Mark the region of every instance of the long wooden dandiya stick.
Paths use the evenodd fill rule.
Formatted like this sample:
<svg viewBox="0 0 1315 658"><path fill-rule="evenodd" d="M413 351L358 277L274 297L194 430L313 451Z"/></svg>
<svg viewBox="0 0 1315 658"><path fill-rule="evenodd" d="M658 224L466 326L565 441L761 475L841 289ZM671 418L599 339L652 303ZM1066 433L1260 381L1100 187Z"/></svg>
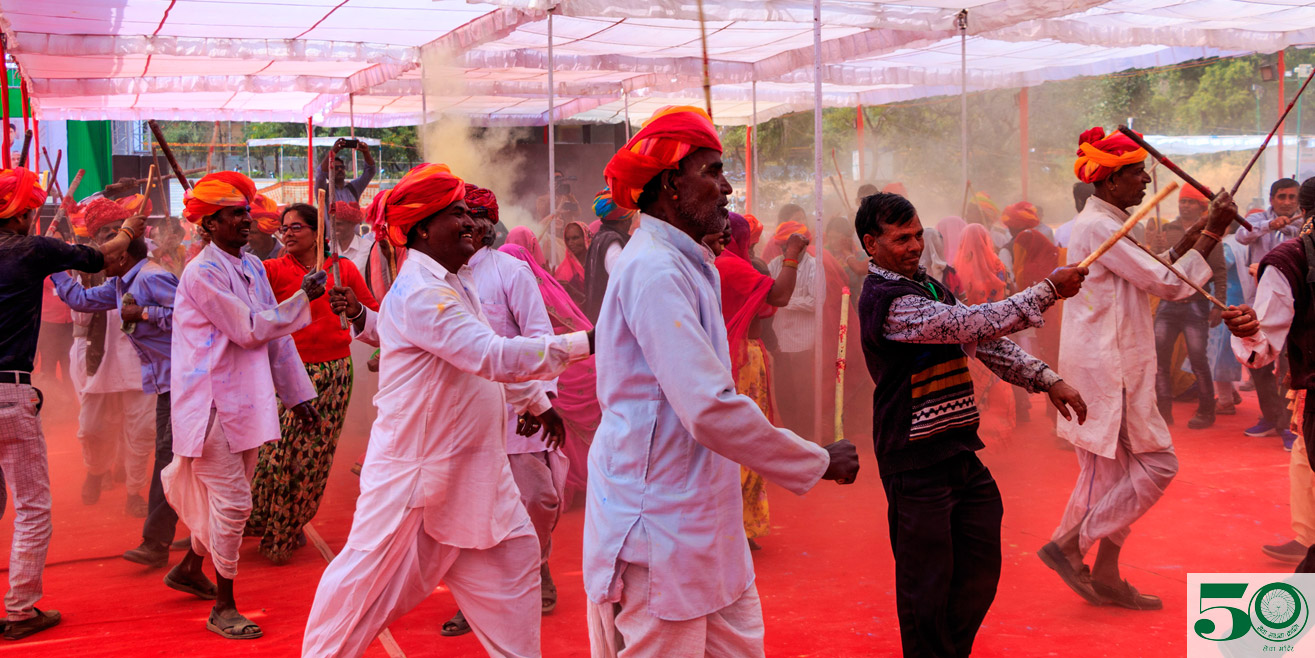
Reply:
<svg viewBox="0 0 1315 658"><path fill-rule="evenodd" d="M1215 306L1222 310L1228 310L1228 307L1219 300L1209 293L1202 287L1190 279L1173 265L1155 253L1131 235L1124 235L1127 239L1166 268L1172 273L1199 293Z"/></svg>
<svg viewBox="0 0 1315 658"><path fill-rule="evenodd" d="M21 149L17 167L26 167L26 165L33 137L33 133L30 129L25 131L24 140Z"/></svg>
<svg viewBox="0 0 1315 658"><path fill-rule="evenodd" d="M332 251L333 261L331 272L336 286L343 286L340 271L339 244L337 238L336 228L330 228L329 241ZM336 194L332 172L326 179L329 192L326 196L322 190L321 195L323 206L322 215L325 220L321 223L328 224L332 221L332 211ZM346 311L339 313L341 330L348 330L348 323Z"/></svg>
<svg viewBox="0 0 1315 658"><path fill-rule="evenodd" d="M1297 101L1315 76L1315 68L1288 105L1258 149L1254 154L1233 186L1230 190L1230 195L1236 195L1238 190L1256 162L1283 123L1287 115L1291 112Z"/></svg>
<svg viewBox="0 0 1315 658"><path fill-rule="evenodd" d="M66 202L74 202L74 195L82 180L85 173L85 169L79 169L72 181L68 190L61 202L51 223L48 227L45 236L50 237L53 235L55 228L66 215Z"/></svg>
<svg viewBox="0 0 1315 658"><path fill-rule="evenodd" d="M59 166L62 161L62 149L57 149L57 156L52 164L46 148L42 146L41 151L43 156L46 161L48 168L52 173L51 185L53 186L55 191L59 194L60 200L62 203L63 194L62 189L57 180L57 175Z"/></svg>
<svg viewBox="0 0 1315 658"><path fill-rule="evenodd" d="M327 213L325 209L325 191L322 189L317 190L318 194L317 204L320 210L320 217L316 227L316 270L322 270L324 263L325 225L327 222Z"/></svg>
<svg viewBox="0 0 1315 658"><path fill-rule="evenodd" d="M849 200L847 188L844 183L843 176L839 167L835 149L833 148L831 152L834 167L836 171L836 175L843 193L842 198L847 209L852 212L853 208Z"/></svg>
<svg viewBox="0 0 1315 658"><path fill-rule="evenodd" d="M190 190L192 186L186 175L174 156L158 124L155 120L148 120L148 126L151 130L160 150L164 155L173 172L180 182L184 191Z"/></svg>
<svg viewBox="0 0 1315 658"><path fill-rule="evenodd" d="M1148 152L1151 157L1174 173L1185 182L1195 188L1208 199L1213 200L1219 193L1214 192L1190 175L1148 143L1140 135L1123 125L1119 125L1118 130ZM1253 226L1240 215L1235 213L1234 221L1249 230L1254 230Z"/></svg>
<svg viewBox="0 0 1315 658"><path fill-rule="evenodd" d="M840 307L840 316L838 354L836 363L835 404L835 432L834 441L844 440L843 408L844 404L844 382L847 365L846 360L850 290L847 286L842 289L842 295Z"/></svg>
<svg viewBox="0 0 1315 658"><path fill-rule="evenodd" d="M1177 181L1172 181L1163 188L1145 204L1129 217L1121 227L1094 251L1080 262L1079 267L1088 267L1113 247L1118 241L1129 233L1141 220L1145 218L1156 205L1161 202L1170 194L1177 190L1179 186Z"/></svg>

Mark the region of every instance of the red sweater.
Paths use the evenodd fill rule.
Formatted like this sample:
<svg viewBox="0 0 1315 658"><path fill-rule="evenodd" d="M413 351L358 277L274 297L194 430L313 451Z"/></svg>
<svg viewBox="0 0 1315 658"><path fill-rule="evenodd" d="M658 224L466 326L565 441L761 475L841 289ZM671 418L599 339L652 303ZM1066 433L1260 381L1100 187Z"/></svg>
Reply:
<svg viewBox="0 0 1315 658"><path fill-rule="evenodd" d="M312 319L310 324L292 335L303 363L320 363L349 357L352 337L348 330L342 329L339 318L333 314L326 293L310 303ZM281 302L293 296L300 288L308 269L289 253L278 258L264 261L267 276L276 299ZM337 285L332 274L332 266L336 259L345 285L353 290L359 302L376 313L379 307L355 265L348 259L330 257L325 260L324 269L330 274L325 289L332 289Z"/></svg>

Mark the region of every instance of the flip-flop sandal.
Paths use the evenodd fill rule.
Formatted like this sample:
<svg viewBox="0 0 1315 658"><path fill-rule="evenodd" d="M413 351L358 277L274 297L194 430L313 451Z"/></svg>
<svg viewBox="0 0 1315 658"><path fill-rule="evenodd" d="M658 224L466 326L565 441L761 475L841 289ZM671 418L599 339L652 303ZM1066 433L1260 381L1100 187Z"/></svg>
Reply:
<svg viewBox="0 0 1315 658"><path fill-rule="evenodd" d="M217 587L207 579L204 581L207 588L203 589L196 583L182 581L174 578L172 569L164 578L164 584L171 589L196 596L204 600L215 600L217 597Z"/></svg>
<svg viewBox="0 0 1315 658"><path fill-rule="evenodd" d="M448 637L452 637L464 635L470 632L471 628L461 611L458 611L451 619L443 623L440 630L440 635Z"/></svg>
<svg viewBox="0 0 1315 658"><path fill-rule="evenodd" d="M1088 602L1094 605L1101 605L1105 602L1097 595L1092 587L1089 575L1083 578L1083 574L1073 568L1057 544L1050 542L1044 546L1038 551L1037 555L1045 565L1055 571L1069 588ZM1083 564L1083 572L1087 571L1087 565Z"/></svg>
<svg viewBox="0 0 1315 658"><path fill-rule="evenodd" d="M226 618L218 617L216 611L212 609L206 624L206 629L227 639L242 640L259 638L263 636L263 630L244 616L235 612L235 616Z"/></svg>

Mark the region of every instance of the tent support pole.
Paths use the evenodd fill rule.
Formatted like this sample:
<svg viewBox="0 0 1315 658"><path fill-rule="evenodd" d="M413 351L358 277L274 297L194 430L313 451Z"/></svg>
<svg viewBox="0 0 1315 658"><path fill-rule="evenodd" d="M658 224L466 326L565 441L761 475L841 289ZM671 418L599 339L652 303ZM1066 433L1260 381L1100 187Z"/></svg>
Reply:
<svg viewBox="0 0 1315 658"><path fill-rule="evenodd" d="M349 94L349 115L350 139L356 139L354 119L354 94ZM353 178L359 177L359 167L357 157L357 152L354 148L352 152Z"/></svg>
<svg viewBox="0 0 1315 658"><path fill-rule="evenodd" d="M314 169L313 122L313 118L308 116L307 121L308 151L307 152L307 179L308 203L314 206L316 196L314 190Z"/></svg>
<svg viewBox="0 0 1315 658"><path fill-rule="evenodd" d="M823 127L821 47L821 0L813 0L813 49L814 105L814 178L815 226L812 234L814 240L820 245L824 234L823 171ZM814 373L813 399L814 407L814 435L819 442L827 435L824 431L824 383L828 381L821 346L826 338L823 333L824 322L823 315L825 303L816 303L815 308L815 339L813 349ZM819 248L813 268L814 278L813 282L815 298L821 302L826 299L824 269L821 265L822 253Z"/></svg>
<svg viewBox="0 0 1315 658"><path fill-rule="evenodd" d="M1030 137L1029 122L1029 97L1027 88L1021 88L1018 97L1020 157L1021 197L1025 202L1028 198Z"/></svg>
<svg viewBox="0 0 1315 658"><path fill-rule="evenodd" d="M966 9L959 13L956 20L961 39L961 95L960 110L961 128L960 132L961 150L961 188L967 189L969 177L969 167L968 160L969 142L967 90L967 73L966 40L968 13Z"/></svg>
<svg viewBox="0 0 1315 658"><path fill-rule="evenodd" d="M9 124L9 80L6 67L4 66L6 45L6 37L0 33L0 69L3 69L3 80L0 80L0 113L0 119L3 123L0 128L3 132L3 136L0 140L0 146L3 152L2 157L4 169L10 169L14 166L11 160L12 136L8 128Z"/></svg>
<svg viewBox="0 0 1315 658"><path fill-rule="evenodd" d="M623 107L626 138L627 144L631 138L631 132L632 130L630 122L630 118L628 96L628 91L623 87L622 91L623 93Z"/></svg>
<svg viewBox="0 0 1315 658"><path fill-rule="evenodd" d="M1284 81L1286 76L1285 55L1284 50L1279 50L1277 57L1277 68L1278 92L1277 97L1279 117L1281 117L1287 104ZM1284 124L1280 122L1277 131L1277 150L1278 178L1284 178Z"/></svg>
<svg viewBox="0 0 1315 658"><path fill-rule="evenodd" d="M748 181L748 184L753 196L757 197L758 179L758 169L761 165L758 156L758 138L752 139L752 159L755 165L754 169ZM754 132L758 127L758 120L756 96L756 80L754 80L751 85L752 122ZM750 202L749 207L750 212L754 211L754 206Z"/></svg>
<svg viewBox="0 0 1315 658"><path fill-rule="evenodd" d="M555 104L554 73L553 14L550 8L547 19L547 37L548 69L547 73L548 95L547 123L548 177L549 199L550 203L549 214L554 214L556 210L556 187L555 172L556 168L555 147L555 123L554 108Z"/></svg>
<svg viewBox="0 0 1315 658"><path fill-rule="evenodd" d="M857 103L856 123L856 127L858 151L858 171L859 185L866 180L866 157L865 134L865 123L863 109L863 105Z"/></svg>

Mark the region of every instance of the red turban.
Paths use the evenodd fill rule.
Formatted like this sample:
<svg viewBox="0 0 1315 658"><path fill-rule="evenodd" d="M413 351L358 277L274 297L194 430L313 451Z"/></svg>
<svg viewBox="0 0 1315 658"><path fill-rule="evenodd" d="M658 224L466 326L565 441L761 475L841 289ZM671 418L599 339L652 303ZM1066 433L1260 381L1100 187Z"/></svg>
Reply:
<svg viewBox="0 0 1315 658"><path fill-rule="evenodd" d="M464 182L452 174L448 166L442 164L422 163L405 174L396 186L377 195L367 211L367 215L376 232L395 246L405 246L407 232L418 222L465 198Z"/></svg>
<svg viewBox="0 0 1315 658"><path fill-rule="evenodd" d="M357 202L336 201L332 204L331 211L334 221L353 222L351 223L359 224L365 221L365 213Z"/></svg>
<svg viewBox="0 0 1315 658"><path fill-rule="evenodd" d="M703 109L691 106L668 106L658 110L644 125L642 129L611 159L604 171L605 180L613 195L614 204L625 209L636 210L643 187L662 171L675 168L685 156L699 148L708 148L721 152L723 148L711 119Z"/></svg>
<svg viewBox="0 0 1315 658"><path fill-rule="evenodd" d="M466 183L465 188L465 199L473 214L485 216L495 223L499 222L499 209L495 194L490 190Z"/></svg>
<svg viewBox="0 0 1315 658"><path fill-rule="evenodd" d="M744 217L749 224L750 229L749 246L757 245L761 238L764 228L763 223L752 214L745 213Z"/></svg>
<svg viewBox="0 0 1315 658"><path fill-rule="evenodd" d="M46 190L42 188L37 174L22 167L0 170L0 221L22 215L43 204L47 195Z"/></svg>
<svg viewBox="0 0 1315 658"><path fill-rule="evenodd" d="M254 182L248 177L235 171L222 171L209 174L200 179L185 195L183 217L194 224L199 224L204 217L212 215L227 207L250 207L257 194Z"/></svg>
<svg viewBox="0 0 1315 658"><path fill-rule="evenodd" d="M1098 126L1084 132L1080 137L1074 169L1076 177L1083 182L1093 183L1106 179L1116 170L1124 166L1144 161L1148 154L1142 147L1121 132L1117 132L1107 138L1103 128Z"/></svg>
<svg viewBox="0 0 1315 658"><path fill-rule="evenodd" d="M110 224L128 219L133 213L116 201L101 197L87 204L84 214L84 224L88 237L94 237L101 228Z"/></svg>
<svg viewBox="0 0 1315 658"><path fill-rule="evenodd" d="M1018 202L1007 207L1004 211L1004 225L1011 230L1020 231L1035 228L1041 223L1035 206L1027 202Z"/></svg>
<svg viewBox="0 0 1315 658"><path fill-rule="evenodd" d="M130 215L149 215L152 211L153 205L149 199L143 194L133 194L128 196L116 199L117 203L129 211Z"/></svg>
<svg viewBox="0 0 1315 658"><path fill-rule="evenodd" d="M1179 191L1179 200L1187 199L1200 202L1202 204L1208 206L1211 201L1192 185L1183 185Z"/></svg>
<svg viewBox="0 0 1315 658"><path fill-rule="evenodd" d="M281 216L277 204L271 199L262 194L256 194L251 203L251 217L256 222L258 230L266 234L272 235L278 231L281 225Z"/></svg>

